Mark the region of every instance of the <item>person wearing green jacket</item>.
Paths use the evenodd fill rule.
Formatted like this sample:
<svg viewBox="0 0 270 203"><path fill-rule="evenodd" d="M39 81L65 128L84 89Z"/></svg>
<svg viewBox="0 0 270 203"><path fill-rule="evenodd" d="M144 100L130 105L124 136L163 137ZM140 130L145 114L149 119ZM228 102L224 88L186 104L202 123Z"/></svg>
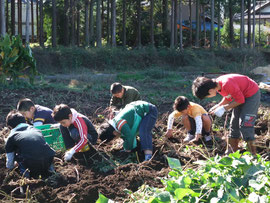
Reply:
<svg viewBox="0 0 270 203"><path fill-rule="evenodd" d="M117 137L121 137L124 141L123 147L125 151L129 152L136 147L137 143L136 142L136 136L138 132L139 134L141 144L141 148L145 155L145 160L151 160L153 148L152 143L152 134L151 132L154 126L157 119L158 112L156 106L150 103L143 101L136 101L129 104L122 110L112 119L105 123L100 126L99 133L99 137L102 141L105 140L108 142Z"/></svg>

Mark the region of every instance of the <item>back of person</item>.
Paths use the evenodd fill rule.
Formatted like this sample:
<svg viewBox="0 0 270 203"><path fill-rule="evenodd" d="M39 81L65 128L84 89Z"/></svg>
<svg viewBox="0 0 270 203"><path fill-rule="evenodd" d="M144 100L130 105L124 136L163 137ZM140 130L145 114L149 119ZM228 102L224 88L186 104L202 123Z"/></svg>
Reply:
<svg viewBox="0 0 270 203"><path fill-rule="evenodd" d="M54 112L49 108L39 105L35 105L36 110L34 114L33 123L38 122L42 122L42 124L52 124L56 123L53 118L52 116L52 112Z"/></svg>
<svg viewBox="0 0 270 203"><path fill-rule="evenodd" d="M41 132L37 129L30 125L19 128L9 135L7 142L6 149L10 150L9 149L10 146L13 150L18 151L20 155L24 158L30 159L37 160L44 158L50 157L55 155L55 151L52 149L50 147L46 142ZM17 149L13 149L16 146Z"/></svg>

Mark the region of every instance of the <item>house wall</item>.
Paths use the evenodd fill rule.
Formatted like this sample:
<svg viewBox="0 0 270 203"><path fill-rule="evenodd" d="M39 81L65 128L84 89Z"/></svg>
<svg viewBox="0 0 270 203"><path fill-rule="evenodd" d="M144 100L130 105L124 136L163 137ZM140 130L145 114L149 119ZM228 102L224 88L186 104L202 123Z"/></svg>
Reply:
<svg viewBox="0 0 270 203"><path fill-rule="evenodd" d="M270 13L270 6L267 7L261 10L261 13ZM258 10L258 12L259 12L259 11Z"/></svg>

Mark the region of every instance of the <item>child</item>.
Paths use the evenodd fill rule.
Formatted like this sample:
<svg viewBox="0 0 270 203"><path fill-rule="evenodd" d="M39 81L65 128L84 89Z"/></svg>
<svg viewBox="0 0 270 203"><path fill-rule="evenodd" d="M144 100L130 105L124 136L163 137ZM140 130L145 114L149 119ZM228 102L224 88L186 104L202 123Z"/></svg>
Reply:
<svg viewBox="0 0 270 203"><path fill-rule="evenodd" d="M28 124L26 124L26 121L23 115L13 109L7 116L6 120L7 126L11 127L11 131L8 137L5 145L6 155L6 166L9 170L14 168L14 161L17 161L21 174L28 178L33 177L37 177L40 175L44 176L49 175L49 171L54 171L53 166L53 160L55 152L46 142L42 134L39 130Z"/></svg>
<svg viewBox="0 0 270 203"><path fill-rule="evenodd" d="M35 105L30 99L26 98L19 100L18 104L17 105L17 110L26 118L27 122L27 123L32 124L35 126L39 126L45 124L54 124L55 122L51 114L52 114L52 110L46 107L38 105Z"/></svg>
<svg viewBox="0 0 270 203"><path fill-rule="evenodd" d="M188 133L185 139L184 138L184 142L189 142L198 141L198 139L202 137L202 133L205 136L205 138L204 136L205 141L209 141L211 138L210 134L212 121L211 118L203 107L195 103L189 101L186 97L182 96L180 96L176 98L173 106L174 110L169 116L168 120L167 129L165 136L170 137L172 136L172 126L175 118L182 116L182 121L185 128L187 129Z"/></svg>
<svg viewBox="0 0 270 203"><path fill-rule="evenodd" d="M253 143L255 139L254 136L254 126L258 110L260 103L260 93L259 88L255 81L246 76L238 74L226 74L228 75L223 75L215 79L211 79L204 77L200 77L196 78L193 82L192 90L194 95L201 99L206 98L215 97L217 92L224 97L217 105L210 109L209 113L214 114L220 117L225 113L223 112L233 109L230 125L230 133L229 144L232 148L233 152L238 150L238 146L240 139L241 134L243 138L247 143L248 149L254 156L256 153L256 148Z"/></svg>
<svg viewBox="0 0 270 203"><path fill-rule="evenodd" d="M75 110L64 104L62 104L55 106L55 107L52 115L55 121L61 124L60 126L60 130L63 138L66 149L70 149L65 153L64 160L66 161L70 161L72 157L76 152L83 151L87 151L89 148L88 142L92 143L90 144L95 144L97 140L98 135L94 127L89 119L85 116L79 113Z"/></svg>
<svg viewBox="0 0 270 203"><path fill-rule="evenodd" d="M110 90L112 97L110 101L110 118L114 117L113 116L113 112L116 111L120 111L118 110L122 109L128 104L134 101L140 100L140 94L137 89L134 88L129 86L124 86L121 84L116 82L111 85Z"/></svg>
<svg viewBox="0 0 270 203"><path fill-rule="evenodd" d="M99 131L99 135L101 140L107 140L107 142L111 141L114 138L118 136L124 139L124 143L123 146L125 151L129 152L136 147L136 135L138 131L139 133L141 145L141 148L144 152L145 156L145 160L151 160L153 148L152 143L152 136L151 131L155 124L157 117L158 112L156 107L152 104L144 101L136 101L127 105L124 109L120 111L120 113L107 123L101 125Z"/></svg>

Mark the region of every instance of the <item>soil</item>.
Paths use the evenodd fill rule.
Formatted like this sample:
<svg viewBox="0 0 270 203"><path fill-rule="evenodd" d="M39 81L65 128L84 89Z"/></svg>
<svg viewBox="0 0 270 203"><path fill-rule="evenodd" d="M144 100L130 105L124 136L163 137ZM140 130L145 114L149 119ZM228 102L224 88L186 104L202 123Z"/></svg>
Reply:
<svg viewBox="0 0 270 203"><path fill-rule="evenodd" d="M5 166L5 158L4 141L3 137L6 131L4 127L5 121L5 117L10 110L16 107L18 100L23 97L35 98L35 103L53 108L55 104L64 103L68 104L79 112L88 116L96 127L100 125L104 119L98 116L100 114L107 114L105 110L108 104L109 98L99 97L92 97L88 94L55 89L46 87L37 89L32 91L28 89L12 90L1 90L0 105L1 114L0 119L1 138L0 136L0 178L0 201L26 201L27 199L33 202L84 202L91 203L97 200L100 193L113 200L119 202L127 201L129 197L127 190L134 192L141 186L145 184L155 187L163 187L162 183L159 177L166 177L170 169L166 160L166 156L173 157L179 159L183 168L196 168L194 161L218 154L223 155L226 149L226 142L224 136L227 132L227 126L223 130L224 123L224 119L218 119L214 118L214 122L222 127L219 130L215 129L212 134L214 139L207 143L200 141L194 144L183 144L183 138L186 133L180 122L176 120L174 124L176 130L173 138L168 139L163 136L166 130L167 119L172 103L166 103L158 105L159 115L153 134L154 155L151 161L143 162L143 155L138 148L137 152L127 153L121 152L121 139L116 140L108 144L98 142L96 146L97 151L92 148L89 152L75 154L71 161L67 163L62 161L63 152L58 151L54 161L56 173L48 177L43 177L40 179L25 179L19 173L17 168L9 172ZM256 133L258 136L256 142L258 153L269 160L269 138L268 129L269 123L268 119L269 111L269 107L261 107L258 119L256 125ZM208 109L214 104L210 104L204 108ZM240 151L245 151L244 146Z"/></svg>

